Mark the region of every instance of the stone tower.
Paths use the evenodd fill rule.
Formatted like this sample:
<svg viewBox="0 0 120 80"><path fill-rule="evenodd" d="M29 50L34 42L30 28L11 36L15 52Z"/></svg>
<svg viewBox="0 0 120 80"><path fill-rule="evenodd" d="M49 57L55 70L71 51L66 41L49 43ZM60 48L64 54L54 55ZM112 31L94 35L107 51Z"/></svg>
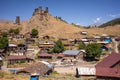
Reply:
<svg viewBox="0 0 120 80"><path fill-rule="evenodd" d="M48 7L46 7L45 12L48 13Z"/></svg>
<svg viewBox="0 0 120 80"><path fill-rule="evenodd" d="M42 14L42 9L41 5L38 9L38 13L41 14Z"/></svg>
<svg viewBox="0 0 120 80"><path fill-rule="evenodd" d="M41 6L37 8L36 8L33 14L34 15L42 15L42 7Z"/></svg>
<svg viewBox="0 0 120 80"><path fill-rule="evenodd" d="M19 25L20 25L20 18L21 17L17 16L16 17L15 23Z"/></svg>

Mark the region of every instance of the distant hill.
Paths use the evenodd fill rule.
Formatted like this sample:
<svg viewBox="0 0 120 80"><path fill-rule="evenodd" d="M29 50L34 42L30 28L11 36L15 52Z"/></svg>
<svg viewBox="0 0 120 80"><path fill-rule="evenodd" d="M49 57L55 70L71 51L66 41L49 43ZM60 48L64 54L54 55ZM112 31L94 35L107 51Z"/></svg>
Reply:
<svg viewBox="0 0 120 80"><path fill-rule="evenodd" d="M120 18L115 18L117 19L114 19L103 24L99 26L101 28L109 26L113 26L119 24L120 24Z"/></svg>
<svg viewBox="0 0 120 80"><path fill-rule="evenodd" d="M9 23L14 22L12 20L0 19L0 23Z"/></svg>

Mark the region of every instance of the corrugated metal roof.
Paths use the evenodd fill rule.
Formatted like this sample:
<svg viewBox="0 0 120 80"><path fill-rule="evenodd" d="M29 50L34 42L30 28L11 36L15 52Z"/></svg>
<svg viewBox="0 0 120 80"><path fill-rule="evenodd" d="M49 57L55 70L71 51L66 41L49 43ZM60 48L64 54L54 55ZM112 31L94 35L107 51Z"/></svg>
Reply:
<svg viewBox="0 0 120 80"><path fill-rule="evenodd" d="M16 47L18 45L13 44L9 44L9 47Z"/></svg>
<svg viewBox="0 0 120 80"><path fill-rule="evenodd" d="M49 67L51 69L53 69L53 65L45 61L40 61Z"/></svg>
<svg viewBox="0 0 120 80"><path fill-rule="evenodd" d="M107 57L105 58L100 62L95 66L97 67L108 67L109 68L115 64L120 61L120 53L112 53Z"/></svg>
<svg viewBox="0 0 120 80"><path fill-rule="evenodd" d="M1 56L0 59L1 62L3 60Z"/></svg>
<svg viewBox="0 0 120 80"><path fill-rule="evenodd" d="M63 52L63 54L68 55L77 55L81 52L78 50L67 50Z"/></svg>
<svg viewBox="0 0 120 80"><path fill-rule="evenodd" d="M120 72L119 67L115 67L119 64L120 58L120 53L112 53L107 57L105 58L95 66L96 68L96 75L99 76L111 77L115 77L120 78Z"/></svg>
<svg viewBox="0 0 120 80"><path fill-rule="evenodd" d="M77 68L78 72L78 75L95 75L96 73L96 69L95 68L87 67L79 67Z"/></svg>

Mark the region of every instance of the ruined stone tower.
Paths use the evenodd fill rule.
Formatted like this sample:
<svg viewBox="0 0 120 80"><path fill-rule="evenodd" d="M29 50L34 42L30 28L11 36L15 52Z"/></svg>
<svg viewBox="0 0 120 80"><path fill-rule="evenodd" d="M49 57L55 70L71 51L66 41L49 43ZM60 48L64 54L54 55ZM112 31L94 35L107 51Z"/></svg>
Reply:
<svg viewBox="0 0 120 80"><path fill-rule="evenodd" d="M48 13L48 7L46 7L45 13Z"/></svg>
<svg viewBox="0 0 120 80"><path fill-rule="evenodd" d="M20 25L20 18L21 17L17 16L16 17L15 23L19 25Z"/></svg>
<svg viewBox="0 0 120 80"><path fill-rule="evenodd" d="M36 8L34 12L33 13L33 17L34 15L38 15L42 16L47 14L48 12L48 7L46 7L45 11L44 9L43 11L41 6L37 8Z"/></svg>
<svg viewBox="0 0 120 80"><path fill-rule="evenodd" d="M37 15L42 14L42 7L37 7L39 8L36 8L33 14L33 15Z"/></svg>
<svg viewBox="0 0 120 80"><path fill-rule="evenodd" d="M37 15L39 18L39 20L43 20L44 17L47 17L48 13L48 7L44 8L46 9L44 11L41 6L37 8L36 8L33 13L33 16Z"/></svg>

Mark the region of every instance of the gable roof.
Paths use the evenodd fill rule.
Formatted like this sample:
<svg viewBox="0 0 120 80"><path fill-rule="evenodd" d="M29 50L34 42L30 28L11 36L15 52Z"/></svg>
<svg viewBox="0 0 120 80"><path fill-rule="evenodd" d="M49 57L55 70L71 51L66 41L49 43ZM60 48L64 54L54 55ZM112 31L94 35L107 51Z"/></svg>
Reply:
<svg viewBox="0 0 120 80"><path fill-rule="evenodd" d="M54 46L54 41L46 41L48 42L43 41L39 41L39 44L53 44Z"/></svg>
<svg viewBox="0 0 120 80"><path fill-rule="evenodd" d="M37 62L39 63L36 63L32 65L18 71L16 72L19 73L23 73L21 72L25 73L23 72L27 73L31 74L29 75L36 73L40 76L45 76L43 75L47 74L48 71L51 70L50 66L49 68L47 64L46 66L46 64L42 62Z"/></svg>
<svg viewBox="0 0 120 80"><path fill-rule="evenodd" d="M57 54L56 53L56 57L64 57L65 55L61 53Z"/></svg>
<svg viewBox="0 0 120 80"><path fill-rule="evenodd" d="M52 57L52 55L47 53L41 53L37 55L40 57Z"/></svg>
<svg viewBox="0 0 120 80"><path fill-rule="evenodd" d="M120 53L112 53L107 57L105 58L100 62L95 66L97 67L111 67L120 61Z"/></svg>
<svg viewBox="0 0 120 80"><path fill-rule="evenodd" d="M7 59L10 60L14 60L25 59L28 57L24 56L16 56L10 55L12 56L8 56Z"/></svg>
<svg viewBox="0 0 120 80"><path fill-rule="evenodd" d="M12 44L12 43L7 46L12 47L17 47L17 45L16 44Z"/></svg>
<svg viewBox="0 0 120 80"><path fill-rule="evenodd" d="M62 53L65 55L77 55L81 52L78 50L67 50Z"/></svg>

